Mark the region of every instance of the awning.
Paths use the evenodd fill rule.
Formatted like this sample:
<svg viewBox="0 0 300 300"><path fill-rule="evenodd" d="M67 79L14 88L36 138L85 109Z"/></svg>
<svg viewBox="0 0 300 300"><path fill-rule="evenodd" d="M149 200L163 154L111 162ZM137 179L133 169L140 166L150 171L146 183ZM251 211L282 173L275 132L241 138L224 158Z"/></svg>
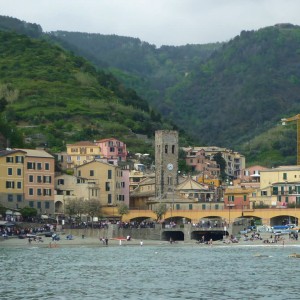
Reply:
<svg viewBox="0 0 300 300"><path fill-rule="evenodd" d="M41 215L41 219L48 219L48 216L46 215Z"/></svg>

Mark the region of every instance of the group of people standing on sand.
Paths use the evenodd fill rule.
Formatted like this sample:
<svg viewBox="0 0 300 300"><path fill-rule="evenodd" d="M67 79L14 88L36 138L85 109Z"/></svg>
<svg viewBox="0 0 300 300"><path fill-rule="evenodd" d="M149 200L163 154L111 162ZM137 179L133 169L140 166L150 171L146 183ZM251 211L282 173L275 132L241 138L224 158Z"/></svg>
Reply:
<svg viewBox="0 0 300 300"><path fill-rule="evenodd" d="M103 237L98 239L100 240L100 243L102 240L103 245L109 246L108 245L108 239L106 236L105 238Z"/></svg>

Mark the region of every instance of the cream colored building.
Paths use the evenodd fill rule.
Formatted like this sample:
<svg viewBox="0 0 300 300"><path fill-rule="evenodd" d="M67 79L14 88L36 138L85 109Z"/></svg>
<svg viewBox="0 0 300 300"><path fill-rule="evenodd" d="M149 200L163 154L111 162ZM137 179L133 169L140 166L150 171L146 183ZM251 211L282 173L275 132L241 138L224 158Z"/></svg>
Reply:
<svg viewBox="0 0 300 300"><path fill-rule="evenodd" d="M114 206L121 203L129 204L129 188L128 190L129 183L125 176L123 176L123 171L120 167L110 164L98 161L94 161L81 165L75 168L75 176L87 180L91 184L91 188L89 190L89 198L98 198L103 206Z"/></svg>
<svg viewBox="0 0 300 300"><path fill-rule="evenodd" d="M260 188L255 191L250 198L250 200L255 208L259 205L268 205L268 206L284 208L290 205L294 205L295 203L300 204L300 166L281 166L279 167L260 171Z"/></svg>

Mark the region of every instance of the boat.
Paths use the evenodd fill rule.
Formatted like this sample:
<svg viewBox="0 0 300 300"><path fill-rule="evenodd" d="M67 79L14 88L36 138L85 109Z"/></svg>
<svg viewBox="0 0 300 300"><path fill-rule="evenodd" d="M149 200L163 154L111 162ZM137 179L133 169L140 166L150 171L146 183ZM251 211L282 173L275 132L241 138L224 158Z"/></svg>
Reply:
<svg viewBox="0 0 300 300"><path fill-rule="evenodd" d="M300 254L294 253L291 254L287 257L294 258L300 258Z"/></svg>

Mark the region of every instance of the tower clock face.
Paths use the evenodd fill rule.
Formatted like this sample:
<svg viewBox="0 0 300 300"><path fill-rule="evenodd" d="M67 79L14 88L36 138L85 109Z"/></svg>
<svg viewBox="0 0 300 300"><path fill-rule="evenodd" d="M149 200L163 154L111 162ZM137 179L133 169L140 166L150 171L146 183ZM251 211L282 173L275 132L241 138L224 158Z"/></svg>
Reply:
<svg viewBox="0 0 300 300"><path fill-rule="evenodd" d="M169 171L173 170L173 164L171 163L170 162L167 166L167 167Z"/></svg>

